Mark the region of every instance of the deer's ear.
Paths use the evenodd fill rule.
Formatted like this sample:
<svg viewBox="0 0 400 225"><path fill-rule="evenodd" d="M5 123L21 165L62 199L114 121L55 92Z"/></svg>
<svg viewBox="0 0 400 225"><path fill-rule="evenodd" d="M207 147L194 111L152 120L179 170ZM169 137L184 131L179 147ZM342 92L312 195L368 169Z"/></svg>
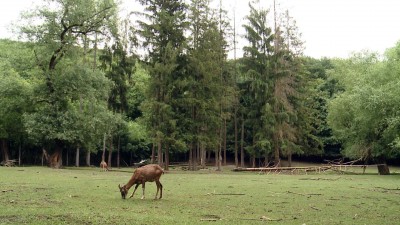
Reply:
<svg viewBox="0 0 400 225"><path fill-rule="evenodd" d="M118 186L120 190L121 188L121 187L119 183Z"/></svg>

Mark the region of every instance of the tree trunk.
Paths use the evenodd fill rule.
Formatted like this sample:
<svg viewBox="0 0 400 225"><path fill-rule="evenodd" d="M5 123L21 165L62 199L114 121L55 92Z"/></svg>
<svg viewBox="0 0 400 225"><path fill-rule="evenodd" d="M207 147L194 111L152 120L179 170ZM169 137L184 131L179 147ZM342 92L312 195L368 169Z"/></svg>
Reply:
<svg viewBox="0 0 400 225"><path fill-rule="evenodd" d="M113 145L113 139L111 135L110 139L109 148L108 163L109 164L107 164L110 169L112 165L112 163L111 165L112 161L112 157Z"/></svg>
<svg viewBox="0 0 400 225"><path fill-rule="evenodd" d="M206 151L204 147L204 144L201 144L200 149L201 158L200 163L201 161L201 167L202 169L206 168Z"/></svg>
<svg viewBox="0 0 400 225"><path fill-rule="evenodd" d="M21 165L21 155L22 147L20 143L19 147L18 156L18 163L20 167Z"/></svg>
<svg viewBox="0 0 400 225"><path fill-rule="evenodd" d="M60 169L62 167L63 163L62 157L63 153L63 150L61 146L56 146L56 148L55 152L51 155L50 159L51 163L51 167L56 169Z"/></svg>
<svg viewBox="0 0 400 225"><path fill-rule="evenodd" d="M48 156L47 152L43 147L42 149L42 154L41 161L41 165L44 166L44 160L45 158L47 162L48 160Z"/></svg>
<svg viewBox="0 0 400 225"><path fill-rule="evenodd" d="M87 149L86 156L86 166L90 166L90 155L91 153L89 149Z"/></svg>
<svg viewBox="0 0 400 225"><path fill-rule="evenodd" d="M189 156L188 165L189 169L188 167L189 170L193 170L193 155L192 151L193 151L192 145L194 144L191 144L189 148Z"/></svg>
<svg viewBox="0 0 400 225"><path fill-rule="evenodd" d="M274 166L276 167L280 167L280 155L279 142L278 135L275 130L274 138L273 136L274 141L273 139L274 147Z"/></svg>
<svg viewBox="0 0 400 225"><path fill-rule="evenodd" d="M245 167L244 154L244 122L243 113L242 115L242 119L241 134L241 151L240 155L241 159L241 167L243 168Z"/></svg>
<svg viewBox="0 0 400 225"><path fill-rule="evenodd" d="M104 134L103 139L103 150L102 157L102 161L105 161L105 157L106 145L106 134Z"/></svg>
<svg viewBox="0 0 400 225"><path fill-rule="evenodd" d="M214 158L215 163L215 167L219 168L218 167L218 154L219 156L218 152L218 148L220 147L217 147L214 152L215 155L214 156L215 160Z"/></svg>
<svg viewBox="0 0 400 225"><path fill-rule="evenodd" d="M62 166L63 165L62 160L62 151L63 153L62 144L63 144L62 141L56 141L55 148L55 150L53 154L49 155L48 154L44 149L44 153L47 160L48 164L51 168L58 169L60 169Z"/></svg>
<svg viewBox="0 0 400 225"><path fill-rule="evenodd" d="M223 137L223 165L226 166L227 164L227 126L226 119L224 119Z"/></svg>
<svg viewBox="0 0 400 225"><path fill-rule="evenodd" d="M83 40L84 44L83 49L84 50L83 53L83 64L86 65L87 59L86 60L87 50L87 34L84 34Z"/></svg>
<svg viewBox="0 0 400 225"><path fill-rule="evenodd" d="M218 171L222 171L222 152L220 148L219 155L219 161L218 159L219 162L218 167Z"/></svg>
<svg viewBox="0 0 400 225"><path fill-rule="evenodd" d="M379 176L380 175L390 175L390 171L388 166L385 162L384 164L378 164L377 168L378 167Z"/></svg>
<svg viewBox="0 0 400 225"><path fill-rule="evenodd" d="M96 70L97 66L97 32L95 32L95 37L94 48L94 52L93 59L94 57L93 64L93 70Z"/></svg>
<svg viewBox="0 0 400 225"><path fill-rule="evenodd" d="M78 167L79 167L79 161L80 147L78 146L76 150L76 151L75 166Z"/></svg>
<svg viewBox="0 0 400 225"><path fill-rule="evenodd" d="M67 149L66 156L66 166L69 166L69 149Z"/></svg>
<svg viewBox="0 0 400 225"><path fill-rule="evenodd" d="M200 143L198 143L197 146L197 163L196 161L197 164L195 165L201 165L201 150Z"/></svg>
<svg viewBox="0 0 400 225"><path fill-rule="evenodd" d="M8 140L6 138L2 138L0 139L1 145L2 157L3 161L7 161L10 160L9 153L8 144Z"/></svg>
<svg viewBox="0 0 400 225"><path fill-rule="evenodd" d="M164 168L167 172L169 169L169 145L166 145L165 152L165 159Z"/></svg>
<svg viewBox="0 0 400 225"><path fill-rule="evenodd" d="M239 165L238 154L238 131L237 122L238 124L237 117L237 107L235 103L234 123L234 149L235 165L236 169ZM236 68L235 69L236 71Z"/></svg>
<svg viewBox="0 0 400 225"><path fill-rule="evenodd" d="M288 167L292 167L292 154L290 150L289 149L288 158Z"/></svg>
<svg viewBox="0 0 400 225"><path fill-rule="evenodd" d="M155 162L155 143L153 143L152 146L151 163L152 164L156 163Z"/></svg>
<svg viewBox="0 0 400 225"><path fill-rule="evenodd" d="M158 149L157 154L158 165L162 167L163 167L163 162L162 149L161 140L158 140L158 147L157 145Z"/></svg>
<svg viewBox="0 0 400 225"><path fill-rule="evenodd" d="M275 129L273 137L274 151L274 166L276 167L280 167L280 148L279 143L280 139L278 135L279 131ZM277 34L277 17L275 1L273 2L274 12L274 28L275 34ZM275 54L277 54L279 49L278 36L276 35L274 37L274 50ZM278 102L275 102L273 108L274 106L273 111L275 115L276 118L279 112ZM275 64L274 69L274 74L278 74L277 70L278 70L277 66ZM274 93L276 89L277 91L277 84L275 80L274 89ZM280 122L276 122L274 123L278 123Z"/></svg>
<svg viewBox="0 0 400 225"><path fill-rule="evenodd" d="M265 167L268 166L269 162L269 156L267 152L264 157L264 162L263 166Z"/></svg>
<svg viewBox="0 0 400 225"><path fill-rule="evenodd" d="M222 143L223 139L222 130L222 122L220 123L219 132L219 144L215 154L216 162L217 171L221 171L222 157ZM222 114L222 105L221 107L221 116Z"/></svg>
<svg viewBox="0 0 400 225"><path fill-rule="evenodd" d="M119 135L118 137L117 152L117 167L120 168L120 146L121 138Z"/></svg>
<svg viewBox="0 0 400 225"><path fill-rule="evenodd" d="M192 145L193 151L192 149L193 157L193 170L197 170L197 145Z"/></svg>
<svg viewBox="0 0 400 225"><path fill-rule="evenodd" d="M238 121L237 117L238 109L238 96L239 95L235 94L236 102L235 100L234 111L234 145L235 163L235 167L237 168L239 164L238 155ZM233 30L234 46L234 78L235 86L237 83L237 69L236 46L236 10L234 10L233 20L234 24Z"/></svg>

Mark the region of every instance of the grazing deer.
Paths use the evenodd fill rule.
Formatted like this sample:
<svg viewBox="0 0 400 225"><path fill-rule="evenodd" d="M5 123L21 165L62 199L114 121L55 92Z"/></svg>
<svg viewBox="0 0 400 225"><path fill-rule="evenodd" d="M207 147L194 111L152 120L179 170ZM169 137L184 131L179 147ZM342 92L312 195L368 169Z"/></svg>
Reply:
<svg viewBox="0 0 400 225"><path fill-rule="evenodd" d="M128 183L121 187L121 185L118 185L119 188L121 193L121 198L125 199L128 192L131 187L135 184L137 184L136 185L132 194L129 198L132 198L137 189L140 184L142 185L143 194L141 199L145 199L145 183L148 182L155 182L157 186L157 191L155 197L157 200L157 196L160 189L160 195L159 199L163 198L162 197L162 189L163 187L159 180L161 176L164 172L162 168L158 165L154 164L149 164L136 169Z"/></svg>
<svg viewBox="0 0 400 225"><path fill-rule="evenodd" d="M109 169L106 162L103 160L102 160L100 164L100 169L101 167L102 171L109 171Z"/></svg>

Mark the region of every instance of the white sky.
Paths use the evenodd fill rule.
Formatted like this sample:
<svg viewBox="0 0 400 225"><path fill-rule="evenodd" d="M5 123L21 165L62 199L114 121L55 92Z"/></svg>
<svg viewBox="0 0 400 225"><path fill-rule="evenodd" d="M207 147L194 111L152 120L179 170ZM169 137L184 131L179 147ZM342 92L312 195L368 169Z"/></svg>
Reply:
<svg viewBox="0 0 400 225"><path fill-rule="evenodd" d="M396 42L400 40L400 0L276 0L280 10L290 9L289 11L296 21L305 43L305 55L317 58L324 57L348 57L351 52L367 49L381 53L386 49L394 46ZM29 9L34 1L24 0L16 0L6 1L2 0L0 8L0 38L11 38L16 36L10 32L11 22L16 22L19 17L19 13L23 10ZM235 7L236 11L236 25L238 34L243 36L243 30L241 24L246 21L242 18L248 14L248 0L223 0L224 8L229 12L231 19ZM124 3L123 12L138 10L137 4L135 0L120 0ZM260 4L265 7L270 7L274 0L260 0ZM238 58L241 54L241 49L246 41L239 39L238 50ZM214 0L217 7L219 0Z"/></svg>

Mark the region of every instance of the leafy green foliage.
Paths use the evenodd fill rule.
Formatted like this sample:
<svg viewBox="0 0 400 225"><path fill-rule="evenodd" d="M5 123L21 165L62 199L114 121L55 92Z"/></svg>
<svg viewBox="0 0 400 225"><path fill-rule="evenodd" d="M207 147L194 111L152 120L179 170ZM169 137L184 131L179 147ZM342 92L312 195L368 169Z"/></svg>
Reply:
<svg viewBox="0 0 400 225"><path fill-rule="evenodd" d="M114 1L106 0L92 0L88 1L84 0L75 1L65 0L58 0L54 1L48 0L44 0L43 5L37 6L37 10L32 10L22 15L26 22L20 25L20 33L29 40L35 42L37 47L35 54L39 65L44 70L54 70L56 66L60 61L69 51L73 46L79 43L78 41L81 36L94 34L104 30L110 29L113 26L108 26L115 20L113 16L116 15L116 6Z"/></svg>
<svg viewBox="0 0 400 225"><path fill-rule="evenodd" d="M21 78L19 74L13 69L8 61L0 61L0 128L0 138L8 138L11 136L20 135L24 131L23 127L22 118L24 112L28 110L29 106L29 102L28 100L31 93L31 86L25 79Z"/></svg>
<svg viewBox="0 0 400 225"><path fill-rule="evenodd" d="M44 97L42 94L46 88L45 83L38 84L35 88L34 100L36 107L32 113L26 114L25 118L27 132L33 140L41 141L62 140L73 143L84 143L83 136L94 132L97 130L103 130L110 125L106 125L113 116L105 116L109 113L105 105L108 94L110 83L99 71L94 72L80 64L75 66L67 66L53 79L53 83L55 91L53 96L58 99L57 103L51 104L45 101L41 102ZM92 124L88 126L91 120L96 121L103 121Z"/></svg>
<svg viewBox="0 0 400 225"><path fill-rule="evenodd" d="M24 14L25 24L20 25L20 33L34 44L34 53L36 64L42 70L35 73L34 93L32 100L34 106L32 112L27 112L24 116L26 130L32 140L41 144L55 144L56 153L51 156L57 162L51 162L51 166L58 167L62 165L62 149L67 143L92 148L99 139L99 133L103 133L105 128L113 131L119 122L119 117L112 115L104 105L110 86L104 75L95 69L90 69L86 64L86 58L87 36L107 31L113 34L113 29L109 26L114 20L116 6L113 1L105 1L99 0L83 1L56 0L58 1L44 1L48 4ZM83 58L79 47L81 38L83 41ZM82 56L84 63L79 63Z"/></svg>
<svg viewBox="0 0 400 225"><path fill-rule="evenodd" d="M32 76L36 70L32 58L32 49L29 44L6 40L0 40L0 124L0 138L2 142L0 148L2 155L2 159L5 160L10 158L9 143L21 147L22 143L26 143L26 134L23 121L23 114L27 111L31 110L32 103L30 101L30 97L32 94L32 88L35 80Z"/></svg>
<svg viewBox="0 0 400 225"><path fill-rule="evenodd" d="M146 8L136 29L129 29L127 20L123 32L119 31L116 3L108 0L45 0L41 6L24 14L25 21L20 26L21 35L28 43L0 40L0 135L2 141L8 138L14 150L17 142L31 144L27 139L40 146L59 144L65 147L81 147L89 151L95 151L104 134L120 146L123 152L129 151L137 157L148 157L151 147L158 147L158 154L166 157L173 153L189 152L191 160L205 162L205 151L214 151L218 162L221 149L229 149L235 136L235 153L237 149L238 130L237 117L243 120L243 137L244 145L252 159L264 157L279 162L280 157L289 157L293 154L317 155L325 145L325 155L336 155L343 142L345 156L380 159L399 157L400 139L399 99L397 95L400 51L399 45L387 51L385 57L361 53L348 60L314 59L302 58L303 42L294 20L288 13L277 15L275 29L269 19L269 11L250 4L250 14L246 17L245 34L248 43L244 48L243 58L231 62L227 61L228 38L230 34L226 12L221 8L217 10L210 7L210 0L175 1L171 0L138 0ZM142 62L137 63L137 56L129 55L128 50L137 41L148 51Z"/></svg>
<svg viewBox="0 0 400 225"><path fill-rule="evenodd" d="M397 46L387 51L386 57L383 61L379 60L376 54L366 52L354 56L348 60L339 60L335 62L335 70L332 71L332 76L336 77L343 86L344 90L342 94L337 95L335 99L330 102L329 109L328 122L337 137L344 142L344 154L351 158L375 159L379 161L398 156L400 152L398 146L400 126L398 113L400 109L398 90L400 81L399 75L400 69L398 62L400 45Z"/></svg>

